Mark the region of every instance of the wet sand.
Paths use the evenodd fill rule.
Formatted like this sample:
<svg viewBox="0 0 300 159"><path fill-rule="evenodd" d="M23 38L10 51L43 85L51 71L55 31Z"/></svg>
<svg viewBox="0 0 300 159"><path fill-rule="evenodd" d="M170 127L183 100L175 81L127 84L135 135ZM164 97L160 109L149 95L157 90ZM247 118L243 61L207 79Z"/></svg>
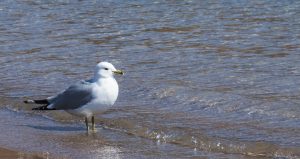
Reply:
<svg viewBox="0 0 300 159"><path fill-rule="evenodd" d="M79 120L76 122L58 122L52 119L39 115L34 112L25 110L25 113L16 109L12 109L9 107L0 108L0 114L1 118L0 125L0 148L0 158L31 158L35 159L46 158L127 158L181 158L185 157L189 158L193 158L193 156L185 156L193 151L195 156L205 158L213 155L221 158L227 155L226 154L210 152L210 156L204 153L200 150L196 151L184 146L179 146L172 144L156 142L149 140L144 140L138 136L130 135L126 133L103 128L99 125L96 133L86 134L83 122ZM256 158L265 159L272 158L265 155L259 156L253 155L231 154L230 158L238 158L249 159ZM176 152L182 150L181 155L170 153L172 152ZM289 158L297 158L294 155L298 156L298 154L294 154ZM150 146L153 150L149 152L149 148ZM166 150L174 150L172 151L164 151Z"/></svg>
<svg viewBox="0 0 300 159"><path fill-rule="evenodd" d="M20 151L5 149L7 148L1 148L0 146L0 158L11 159L21 158L24 159L43 159L48 157L46 156L41 155L43 154L26 153Z"/></svg>
<svg viewBox="0 0 300 159"><path fill-rule="evenodd" d="M1 116L0 127L1 132L0 135L0 158L11 159L20 158L27 159L39 159L48 158L50 154L46 151L40 151L35 148L37 147L32 147L32 142L36 142L37 141L31 139L32 137L36 135L33 130L32 132L28 131L28 127L23 126L31 123L35 124L34 123L33 121L37 119L35 119L31 120L31 119L21 115L16 111L18 110L11 110L6 108L2 108L0 111ZM7 102L2 100L2 104ZM53 156L52 156L51 158L58 158Z"/></svg>
<svg viewBox="0 0 300 159"><path fill-rule="evenodd" d="M216 156L220 158L227 156L227 154L210 152L209 154L199 150L196 151L187 147L161 142L154 142L151 140L144 139L137 136L128 134L128 133L116 130L103 128L99 125L97 125L97 132L89 134L86 133L83 121L72 120L72 122L66 121L56 121L47 117L45 113L24 110L13 109L9 106L5 106L0 109L0 114L1 118L0 123L0 150L0 158L31 158L36 159L45 158L49 158L53 159L62 158L66 159L71 158L155 158L193 158L197 155L197 158L206 158L210 156ZM234 158L252 159L253 157L240 154L233 154L229 157ZM2 99L2 104L7 105L18 105L22 108L22 104ZM266 159L269 157L259 157L262 159ZM60 113L58 110L56 113Z"/></svg>
<svg viewBox="0 0 300 159"><path fill-rule="evenodd" d="M132 144L125 140L120 140L123 138L128 138L127 134L116 132L106 129L101 128L101 126L97 124L97 132L91 133L87 133L83 122L79 119L74 119L70 122L56 121L45 116L48 113L36 112L22 109L22 112L18 108L13 109L8 105L18 105L23 108L20 100L16 100L20 103L10 101L6 99L2 99L2 103L3 107L0 110L0 114L1 118L0 123L0 158L31 158L35 159L44 158L49 158L53 159L62 158L66 159L71 158L140 158L142 152L132 152L133 147L128 148L128 144ZM56 111L55 113L60 113L67 116L67 113ZM150 154L148 156L156 155L156 153ZM147 147L143 150L147 151ZM136 142L134 139L132 142ZM133 139L137 138L131 137Z"/></svg>

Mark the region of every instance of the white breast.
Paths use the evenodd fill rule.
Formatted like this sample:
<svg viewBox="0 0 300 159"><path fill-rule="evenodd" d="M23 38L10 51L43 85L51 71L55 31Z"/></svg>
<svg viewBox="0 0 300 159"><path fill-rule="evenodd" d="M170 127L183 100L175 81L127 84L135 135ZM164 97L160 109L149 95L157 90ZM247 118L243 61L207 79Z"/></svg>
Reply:
<svg viewBox="0 0 300 159"><path fill-rule="evenodd" d="M100 80L96 83L94 84L98 85L93 89L93 93L95 96L95 102L100 104L103 105L113 105L117 99L119 90L118 85L115 79L113 78L105 78Z"/></svg>
<svg viewBox="0 0 300 159"><path fill-rule="evenodd" d="M86 105L74 110L68 110L68 112L74 115L85 116L89 117L93 115L101 113L105 111L111 107L115 102L118 96L119 89L116 80L113 78L103 78L92 84L96 85L93 88L93 94L94 98L90 103L86 104Z"/></svg>

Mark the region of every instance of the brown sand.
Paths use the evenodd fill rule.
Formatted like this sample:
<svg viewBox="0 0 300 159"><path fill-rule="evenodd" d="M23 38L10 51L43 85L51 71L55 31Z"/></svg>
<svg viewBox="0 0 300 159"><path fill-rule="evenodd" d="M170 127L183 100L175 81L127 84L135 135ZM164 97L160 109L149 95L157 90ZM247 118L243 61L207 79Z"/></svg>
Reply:
<svg viewBox="0 0 300 159"><path fill-rule="evenodd" d="M20 152L12 150L11 150L4 148L0 148L0 158L11 159L15 159L19 158L26 159L42 159L47 158L47 155L40 154L28 153Z"/></svg>

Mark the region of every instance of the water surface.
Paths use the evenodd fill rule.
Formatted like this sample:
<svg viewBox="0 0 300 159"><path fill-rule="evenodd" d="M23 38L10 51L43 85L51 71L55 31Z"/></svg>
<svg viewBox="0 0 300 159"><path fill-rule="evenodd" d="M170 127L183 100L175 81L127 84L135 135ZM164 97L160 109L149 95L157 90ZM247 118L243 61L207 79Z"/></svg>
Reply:
<svg viewBox="0 0 300 159"><path fill-rule="evenodd" d="M0 142L2 145L27 151L48 152L54 156L62 156L74 158L87 157L93 158L93 152L99 152L98 156L105 155L105 148L122 158L194 158L300 158L300 54L300 2L291 0L287 1L195 1L191 0L179 1L174 0L148 1L30 1L11 1L5 0L0 2L0 83L1 113L10 121L14 117L21 118L15 126L11 139L6 142ZM117 68L126 70L126 76L116 77L120 87L120 95L114 107L104 114L97 117L98 132L92 137L85 134L82 121L63 112L31 112L32 106L26 106L21 103L24 98L43 98L56 94L78 80L91 78L96 63L105 60L112 62ZM18 130L24 130L24 135L18 140L12 138ZM25 142L23 147L17 146L19 142ZM1 131L6 133L7 127ZM34 140L32 136L40 136Z"/></svg>

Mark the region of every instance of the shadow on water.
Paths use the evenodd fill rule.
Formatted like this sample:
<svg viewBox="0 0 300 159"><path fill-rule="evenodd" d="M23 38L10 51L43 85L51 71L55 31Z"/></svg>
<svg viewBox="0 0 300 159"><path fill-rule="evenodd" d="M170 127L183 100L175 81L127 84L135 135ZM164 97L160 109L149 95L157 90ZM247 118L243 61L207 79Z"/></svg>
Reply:
<svg viewBox="0 0 300 159"><path fill-rule="evenodd" d="M79 136L77 135L81 136L90 137L94 139L103 138L99 133L99 129L87 131L86 130L84 127L68 126L43 126L27 125L20 125L27 127L44 131L48 131L65 132L81 132L75 136ZM98 136L100 135L100 137Z"/></svg>
<svg viewBox="0 0 300 159"><path fill-rule="evenodd" d="M44 126L28 125L17 125L19 126L23 126L35 129L47 131L85 131L85 128L81 127L69 126Z"/></svg>

